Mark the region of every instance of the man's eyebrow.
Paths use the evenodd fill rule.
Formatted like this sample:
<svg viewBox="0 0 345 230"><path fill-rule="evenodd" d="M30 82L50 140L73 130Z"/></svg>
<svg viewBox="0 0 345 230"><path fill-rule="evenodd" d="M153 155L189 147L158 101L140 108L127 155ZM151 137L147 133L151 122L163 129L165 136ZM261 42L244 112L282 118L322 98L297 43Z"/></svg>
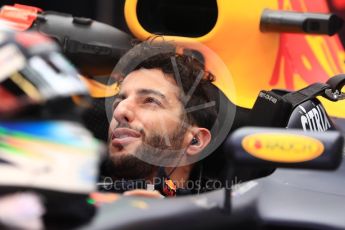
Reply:
<svg viewBox="0 0 345 230"><path fill-rule="evenodd" d="M138 93L136 94L143 95L153 94L160 97L165 100L166 100L166 96L160 92L156 90L150 89L140 89L136 92Z"/></svg>

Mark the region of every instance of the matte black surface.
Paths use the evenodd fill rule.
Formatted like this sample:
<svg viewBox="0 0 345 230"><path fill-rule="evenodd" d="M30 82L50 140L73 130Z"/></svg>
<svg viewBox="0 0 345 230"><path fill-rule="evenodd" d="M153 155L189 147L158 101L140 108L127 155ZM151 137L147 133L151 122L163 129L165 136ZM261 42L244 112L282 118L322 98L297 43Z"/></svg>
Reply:
<svg viewBox="0 0 345 230"><path fill-rule="evenodd" d="M243 184L235 188L232 198L233 206L231 215L221 212L224 191L220 190L197 196L192 196L159 200L155 199L150 199L125 197L112 204L101 207L93 221L82 229L177 229L232 229L244 229L295 229L345 229L344 209L345 205L345 163L342 163L339 169L333 172L326 172L306 170L279 169L271 176ZM142 209L133 207L139 202L146 202Z"/></svg>

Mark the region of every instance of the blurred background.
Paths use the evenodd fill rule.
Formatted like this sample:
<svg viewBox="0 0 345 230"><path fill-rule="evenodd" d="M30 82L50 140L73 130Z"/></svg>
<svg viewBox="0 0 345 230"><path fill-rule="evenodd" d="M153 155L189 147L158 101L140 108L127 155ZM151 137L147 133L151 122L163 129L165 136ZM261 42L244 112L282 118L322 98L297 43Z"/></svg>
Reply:
<svg viewBox="0 0 345 230"><path fill-rule="evenodd" d="M114 26L126 32L129 32L124 19L124 15L123 11L124 5L125 0L61 0L57 1L47 0L15 0L17 1L9 0L1 0L0 7L4 5L12 5L16 3L38 7L45 11L55 11L59 12L72 14L74 16L83 17L87 17L109 24Z"/></svg>

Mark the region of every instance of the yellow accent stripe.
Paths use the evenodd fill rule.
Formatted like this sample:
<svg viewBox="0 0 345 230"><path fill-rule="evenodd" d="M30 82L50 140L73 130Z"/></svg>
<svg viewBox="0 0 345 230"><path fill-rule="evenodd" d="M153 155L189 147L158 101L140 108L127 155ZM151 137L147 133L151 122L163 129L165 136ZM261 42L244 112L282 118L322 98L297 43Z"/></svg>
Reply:
<svg viewBox="0 0 345 230"><path fill-rule="evenodd" d="M28 81L18 72L16 72L11 76L11 80L28 95L33 99L39 101L43 99L42 96L35 86Z"/></svg>

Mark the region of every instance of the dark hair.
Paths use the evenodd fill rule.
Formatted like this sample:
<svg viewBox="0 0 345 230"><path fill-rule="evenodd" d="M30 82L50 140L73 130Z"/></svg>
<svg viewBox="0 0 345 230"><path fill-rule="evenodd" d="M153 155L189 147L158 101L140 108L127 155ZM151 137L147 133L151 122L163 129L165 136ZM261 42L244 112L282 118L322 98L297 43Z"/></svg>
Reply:
<svg viewBox="0 0 345 230"><path fill-rule="evenodd" d="M181 54L177 52L177 47L172 42L158 41L147 40L137 45L120 60L115 71L122 79L131 72L141 68L152 69L156 68L159 69L168 76L172 76L180 90L180 100L186 111L187 120L189 124L209 129L213 135L217 133L217 120L219 104L219 91L212 83L215 79L214 75L205 70L205 66L202 60L198 60L195 51L186 50ZM190 90L195 91L190 94Z"/></svg>

